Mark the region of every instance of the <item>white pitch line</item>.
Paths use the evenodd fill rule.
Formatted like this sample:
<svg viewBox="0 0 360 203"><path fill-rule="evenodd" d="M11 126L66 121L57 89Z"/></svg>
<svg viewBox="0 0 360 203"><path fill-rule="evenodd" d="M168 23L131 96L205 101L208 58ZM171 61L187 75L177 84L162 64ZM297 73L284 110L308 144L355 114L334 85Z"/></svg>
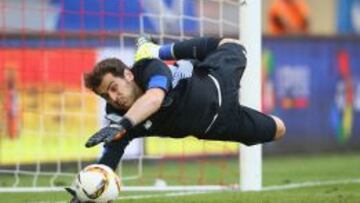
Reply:
<svg viewBox="0 0 360 203"><path fill-rule="evenodd" d="M150 198L163 197L167 197L184 196L198 194L210 193L211 192L217 192L215 191L197 191L195 192L174 192L170 193L150 195L139 195L127 196L117 198L122 200L127 199L143 199Z"/></svg>
<svg viewBox="0 0 360 203"><path fill-rule="evenodd" d="M278 185L263 187L261 191L266 191L281 190L294 189L307 187L318 186L330 185L337 184L343 184L356 183L360 183L360 179L347 179L345 180L334 180L316 181L312 181L300 183L296 183L283 185Z"/></svg>
<svg viewBox="0 0 360 203"><path fill-rule="evenodd" d="M29 203L68 203L68 201L28 201L30 202L26 202Z"/></svg>
<svg viewBox="0 0 360 203"><path fill-rule="evenodd" d="M262 190L256 192L268 191L283 190L284 190L301 188L328 185L339 184L360 183L360 179L349 179L347 180L338 180L316 181L311 181L307 182L290 184L282 185L276 185L263 187ZM137 195L120 197L117 199L144 199L160 197L166 197L183 196L201 194L205 194L210 193L219 192L219 190L214 190L210 191L206 191L186 192L175 192L163 194L147 195ZM225 189L221 191L235 191L233 190L227 190Z"/></svg>

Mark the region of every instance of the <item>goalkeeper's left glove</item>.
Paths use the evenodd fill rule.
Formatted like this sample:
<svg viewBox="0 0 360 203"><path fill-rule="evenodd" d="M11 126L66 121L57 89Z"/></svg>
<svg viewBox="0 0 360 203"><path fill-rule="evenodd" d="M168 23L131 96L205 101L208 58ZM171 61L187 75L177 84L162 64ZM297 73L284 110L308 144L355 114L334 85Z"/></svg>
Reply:
<svg viewBox="0 0 360 203"><path fill-rule="evenodd" d="M127 131L133 127L132 123L128 118L124 117L115 116L115 118L111 115L109 116L105 117L111 121L110 125L101 129L101 130L97 132L88 139L85 145L87 148L92 147L102 142L106 143L107 144L113 141L121 139L126 133Z"/></svg>
<svg viewBox="0 0 360 203"><path fill-rule="evenodd" d="M159 58L159 54L160 46L152 42L150 38L146 36L143 36L138 39L137 44L138 48L135 54L135 62L136 62L142 59L150 58Z"/></svg>

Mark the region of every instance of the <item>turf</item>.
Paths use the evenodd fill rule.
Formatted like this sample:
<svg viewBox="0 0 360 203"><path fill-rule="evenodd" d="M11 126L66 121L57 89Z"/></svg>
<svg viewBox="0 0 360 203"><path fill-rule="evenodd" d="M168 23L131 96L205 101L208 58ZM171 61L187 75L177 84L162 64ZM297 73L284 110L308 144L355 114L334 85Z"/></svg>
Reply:
<svg viewBox="0 0 360 203"><path fill-rule="evenodd" d="M120 196L122 198L116 201L120 203L129 202L133 203L142 202L162 203L163 202L187 202L191 203L196 202L214 203L221 202L260 202L264 203L279 202L288 202L292 203L309 202L360 202L360 182L355 183L338 183L314 186L308 186L299 188L280 190L256 192L246 192L232 191L214 192L201 194L181 195L175 192L159 193L134 192L128 193L123 192ZM313 155L305 155L274 157L265 157L263 164L263 173L264 187L276 185L288 185L307 182L318 181L360 180L360 153L353 153L351 154ZM68 202L69 196L64 192L56 192L52 193L0 193L0 202L26 202L30 203L41 202ZM234 167L230 163L228 167ZM168 170L171 170L170 165Z"/></svg>

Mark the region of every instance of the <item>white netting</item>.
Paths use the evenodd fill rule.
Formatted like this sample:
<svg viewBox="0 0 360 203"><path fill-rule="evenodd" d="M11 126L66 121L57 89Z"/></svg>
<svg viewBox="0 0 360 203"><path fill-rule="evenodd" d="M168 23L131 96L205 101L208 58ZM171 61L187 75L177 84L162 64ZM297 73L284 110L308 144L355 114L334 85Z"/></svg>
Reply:
<svg viewBox="0 0 360 203"><path fill-rule="evenodd" d="M81 78L83 72L87 71L100 59L113 56L123 59L127 64L131 64L136 40L139 34L148 33L161 43L166 43L203 35L239 37L240 27L239 14L242 1L228 0L151 0L127 1L123 0L99 1L97 6L83 0L76 3L72 1L18 1L2 0L0 4L0 29L3 34L0 44L0 69L1 97L0 178L1 190L54 190L70 183L77 172L87 164L92 162L99 156L100 148L86 149L84 144L88 136L101 127L104 103L98 98L85 89ZM238 145L233 143L199 141L193 138L175 140L164 138L149 138L136 140L128 147L124 159L120 164L119 172L125 186L141 186L133 189L154 189L158 188L181 189L178 185L187 186L191 189L201 186L210 189L217 189L238 183L239 178L238 159Z"/></svg>

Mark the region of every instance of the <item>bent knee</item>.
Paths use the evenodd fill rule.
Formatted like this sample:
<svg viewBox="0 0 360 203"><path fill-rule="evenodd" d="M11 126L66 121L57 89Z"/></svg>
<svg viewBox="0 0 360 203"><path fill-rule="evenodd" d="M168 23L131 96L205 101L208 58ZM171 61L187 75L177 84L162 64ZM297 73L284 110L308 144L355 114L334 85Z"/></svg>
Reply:
<svg viewBox="0 0 360 203"><path fill-rule="evenodd" d="M274 138L274 140L278 140L284 137L284 136L286 132L286 128L284 123L281 119L277 117L272 115L271 117L273 118L276 124L276 132Z"/></svg>

